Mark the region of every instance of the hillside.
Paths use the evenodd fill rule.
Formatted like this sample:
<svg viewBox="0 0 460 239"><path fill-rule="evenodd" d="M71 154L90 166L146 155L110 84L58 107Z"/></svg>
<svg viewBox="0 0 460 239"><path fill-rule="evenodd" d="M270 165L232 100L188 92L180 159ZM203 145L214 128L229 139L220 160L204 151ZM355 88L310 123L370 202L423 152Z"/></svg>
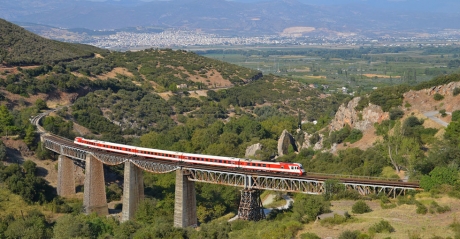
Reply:
<svg viewBox="0 0 460 239"><path fill-rule="evenodd" d="M17 66L24 65L31 65L49 63L64 61L85 57L92 57L96 53L102 53L107 51L86 45L78 44L69 44L43 38L27 31L20 27L4 20L0 18L0 65L11 65Z"/></svg>
<svg viewBox="0 0 460 239"><path fill-rule="evenodd" d="M302 234L307 231L323 236L336 236L358 229L354 234L369 234L379 239L388 236L404 238L407 224L410 233L434 228L423 223L430 220L443 220L443 230L432 231L436 236L460 235L460 227L455 219L460 209L455 203L460 194L460 182L458 171L460 146L459 76L454 74L437 78L414 87L400 86L379 89L355 99L342 93L326 94L321 89L294 80L261 73L187 52L167 49L150 49L137 52L108 52L74 60L54 61L33 66L0 68L0 187L0 208L7 207L9 215L0 214L0 234L8 238L75 238L91 237L122 238L292 238L319 238ZM274 210L267 219L259 222L226 222L237 211L240 192L238 188L196 182L197 212L200 230L173 228L175 174L144 174L145 200L140 206L135 220L121 224L112 218L81 214L81 198L65 199L56 196L53 179L46 183L45 178L56 177L56 156L43 148L29 119L46 108L66 106L42 120L42 125L47 131L72 139L77 136L174 151L302 163L308 173L351 174L366 177L381 177L399 180L418 180L427 193L415 195L417 191L393 200L381 195L362 197L355 191L346 189L333 180L326 187L335 193L320 196L299 194L293 195L294 206L287 210ZM122 191L122 167L106 167L107 198L112 208L119 210ZM317 221L317 216L331 211L351 211L355 202L343 201L365 199L374 211L360 216L356 212L349 217L336 217L332 220ZM421 117L423 110L452 110L452 116L445 116L449 125L443 132ZM286 146L282 155L279 149L280 135L292 137L299 144ZM20 196L26 205L44 205L40 207L11 206L10 201ZM364 147L353 147L365 140L370 140L369 134L378 139ZM246 149L258 143L263 146L247 157ZM82 191L82 170L78 170L77 190ZM377 231L375 224L382 220L387 232Z"/></svg>

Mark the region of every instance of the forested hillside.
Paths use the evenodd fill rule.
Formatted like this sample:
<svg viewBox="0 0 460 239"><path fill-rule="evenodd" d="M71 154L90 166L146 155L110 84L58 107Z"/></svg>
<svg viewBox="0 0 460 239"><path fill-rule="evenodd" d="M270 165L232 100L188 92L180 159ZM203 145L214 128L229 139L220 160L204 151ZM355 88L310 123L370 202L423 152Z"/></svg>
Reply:
<svg viewBox="0 0 460 239"><path fill-rule="evenodd" d="M47 39L31 33L20 27L4 20L0 18L0 64L13 65L28 65L50 63L54 63L78 58L94 56L95 53L105 53L107 51L87 45L77 44L69 44Z"/></svg>

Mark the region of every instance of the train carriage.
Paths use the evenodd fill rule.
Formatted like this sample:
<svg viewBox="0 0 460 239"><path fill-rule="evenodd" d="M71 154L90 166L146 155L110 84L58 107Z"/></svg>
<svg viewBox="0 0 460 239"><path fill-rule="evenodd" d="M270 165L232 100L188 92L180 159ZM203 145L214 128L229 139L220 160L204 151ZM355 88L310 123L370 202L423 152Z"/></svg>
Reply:
<svg viewBox="0 0 460 239"><path fill-rule="evenodd" d="M301 164L297 163L269 162L256 160L244 159L230 157L216 156L178 152L172 151L138 147L102 141L96 140L85 139L81 137L76 137L73 143L80 145L101 150L125 154L135 155L147 158L152 158L186 163L204 165L233 168L239 168L251 171L272 172L299 175L303 175L305 172Z"/></svg>

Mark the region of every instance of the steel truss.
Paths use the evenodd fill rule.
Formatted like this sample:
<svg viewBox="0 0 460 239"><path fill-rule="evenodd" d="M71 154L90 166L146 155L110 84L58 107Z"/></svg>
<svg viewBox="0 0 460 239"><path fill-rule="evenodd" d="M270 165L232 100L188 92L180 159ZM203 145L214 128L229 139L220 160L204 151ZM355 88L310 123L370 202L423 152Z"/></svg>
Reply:
<svg viewBox="0 0 460 239"><path fill-rule="evenodd" d="M210 183L232 186L242 187L246 189L270 190L310 194L314 194L316 195L325 193L324 180L291 178L281 175L277 177L269 176L248 174L224 171L219 171L184 167L183 168L191 173L188 177L190 181ZM400 195L405 195L407 190L415 190L415 188L396 186L374 185L372 184L341 182L345 185L346 189L353 190L357 190L361 195L378 194L384 194L393 198Z"/></svg>
<svg viewBox="0 0 460 239"><path fill-rule="evenodd" d="M257 221L261 220L265 218L265 214L263 210L263 206L260 197L260 191L258 190L244 189L245 190L241 190L241 198L238 211L238 218L240 219L252 221Z"/></svg>
<svg viewBox="0 0 460 239"><path fill-rule="evenodd" d="M95 158L105 164L110 165L118 165L129 161L133 163L140 168L147 171L154 173L168 173L177 170L179 167L175 165L165 164L134 156L134 155L126 155L119 154L109 153L99 150L87 149L83 149L76 147L71 146L74 142L68 139L66 143L61 143L45 135L42 139L46 148L61 155L74 159L85 162L88 154L92 155Z"/></svg>
<svg viewBox="0 0 460 239"><path fill-rule="evenodd" d="M279 175L275 176L248 174L245 172L239 171L233 172L224 170L222 171L193 168L183 165L182 168L190 172L188 178L192 181L210 183L241 187L247 189L270 190L311 194L322 194L325 192L324 183L325 179L292 178L286 175ZM42 140L46 148L59 154L77 160L85 162L88 154L92 155L98 160L109 165L118 165L128 161L132 162L141 169L154 173L169 173L182 167L176 164L164 163L132 155L125 155L105 152L101 150L87 149L73 145L73 141L65 139L57 140L53 140L58 136L46 135L42 135ZM405 194L407 190L415 190L415 188L398 186L392 186L368 183L358 183L342 182L347 189L357 190L361 195L378 194L384 194L390 197L394 197Z"/></svg>

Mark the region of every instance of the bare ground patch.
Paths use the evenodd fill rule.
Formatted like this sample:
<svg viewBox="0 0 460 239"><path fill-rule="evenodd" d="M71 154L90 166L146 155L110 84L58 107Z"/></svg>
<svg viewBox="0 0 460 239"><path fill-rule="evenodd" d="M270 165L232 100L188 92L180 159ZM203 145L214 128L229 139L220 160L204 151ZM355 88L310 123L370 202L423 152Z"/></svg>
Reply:
<svg viewBox="0 0 460 239"><path fill-rule="evenodd" d="M460 204L457 199L445 197L436 200L442 206L447 205L451 207L452 211L441 214L432 214L428 213L425 215L416 214L416 205L401 205L391 209L381 209L379 201L366 201L373 211L369 213L361 214L352 214L352 205L356 202L347 200L341 201L333 201L331 210L336 211L344 210L349 212L357 221L330 227L323 226L318 222L310 223L304 226L304 228L299 234L310 232L317 234L320 238L337 238L343 232L347 230L358 230L362 233L368 233L368 228L383 219L389 222L395 228L395 232L391 233L379 233L375 235L375 239L387 238L387 237L404 239L409 237L409 233L418 233L423 238L431 238L435 236L448 237L454 237L453 231L449 229L449 225L455 221L460 215Z"/></svg>
<svg viewBox="0 0 460 239"><path fill-rule="evenodd" d="M369 78L375 78L373 77L382 78L388 79L391 78L401 78L401 76L392 76L377 74L363 74L363 76L365 76Z"/></svg>

